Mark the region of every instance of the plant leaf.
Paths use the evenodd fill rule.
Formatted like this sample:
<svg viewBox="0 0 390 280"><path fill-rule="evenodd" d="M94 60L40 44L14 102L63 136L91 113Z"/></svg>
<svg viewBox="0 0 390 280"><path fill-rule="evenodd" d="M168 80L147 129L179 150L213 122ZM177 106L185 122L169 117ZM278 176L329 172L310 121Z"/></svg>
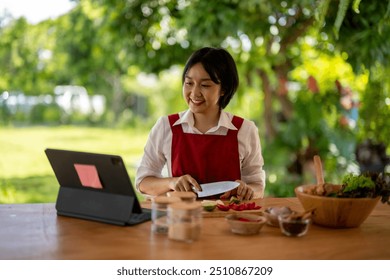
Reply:
<svg viewBox="0 0 390 280"><path fill-rule="evenodd" d="M338 39L339 35L339 31L342 23L345 17L347 9L348 9L350 2L350 0L340 0L338 8L337 15L335 20L333 29L335 34L336 39Z"/></svg>
<svg viewBox="0 0 390 280"><path fill-rule="evenodd" d="M359 7L361 0L354 0L352 5L352 9L353 9L355 13L359 14L360 12Z"/></svg>
<svg viewBox="0 0 390 280"><path fill-rule="evenodd" d="M315 17L318 23L318 26L321 28L323 26L325 19L325 17L328 11L329 5L331 0L324 0L320 1L318 6L316 10Z"/></svg>

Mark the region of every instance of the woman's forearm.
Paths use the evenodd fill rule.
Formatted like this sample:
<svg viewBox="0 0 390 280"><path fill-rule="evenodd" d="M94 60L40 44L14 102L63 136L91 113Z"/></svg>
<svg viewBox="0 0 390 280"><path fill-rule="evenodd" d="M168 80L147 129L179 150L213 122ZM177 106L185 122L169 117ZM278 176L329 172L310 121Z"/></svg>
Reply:
<svg viewBox="0 0 390 280"><path fill-rule="evenodd" d="M162 195L174 189L174 184L175 178L164 178L150 177L146 177L140 182L139 186L139 190L143 193L155 196L160 195Z"/></svg>

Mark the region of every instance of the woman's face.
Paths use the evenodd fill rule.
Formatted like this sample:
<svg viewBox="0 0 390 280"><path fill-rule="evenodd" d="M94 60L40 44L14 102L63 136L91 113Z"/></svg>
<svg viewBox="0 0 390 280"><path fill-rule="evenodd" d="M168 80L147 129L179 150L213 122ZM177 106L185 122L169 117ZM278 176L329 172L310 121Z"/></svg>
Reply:
<svg viewBox="0 0 390 280"><path fill-rule="evenodd" d="M187 103L190 109L194 113L198 113L205 114L217 112L220 110L219 103L219 97L224 94L221 91L221 85L213 82L201 63L197 63L189 69L185 77L183 85L183 96Z"/></svg>

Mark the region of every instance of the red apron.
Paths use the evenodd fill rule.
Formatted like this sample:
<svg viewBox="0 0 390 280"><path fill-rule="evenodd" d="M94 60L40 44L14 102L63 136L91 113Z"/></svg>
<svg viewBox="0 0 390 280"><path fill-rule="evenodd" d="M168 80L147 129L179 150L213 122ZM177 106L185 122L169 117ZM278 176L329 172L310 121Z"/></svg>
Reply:
<svg viewBox="0 0 390 280"><path fill-rule="evenodd" d="M179 118L179 114L174 114L168 116L172 132L172 173L173 177L178 177L187 174L191 175L200 184L227 180L232 181L241 179L240 164L237 134L243 122L242 118L234 116L232 122L238 130L228 130L227 135L216 135L198 134L184 133L181 125L172 126Z"/></svg>

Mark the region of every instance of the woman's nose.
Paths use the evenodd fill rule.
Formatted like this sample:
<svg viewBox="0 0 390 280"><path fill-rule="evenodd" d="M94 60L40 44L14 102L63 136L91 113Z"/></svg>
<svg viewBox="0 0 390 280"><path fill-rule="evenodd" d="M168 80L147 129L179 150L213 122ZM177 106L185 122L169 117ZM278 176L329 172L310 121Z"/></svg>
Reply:
<svg viewBox="0 0 390 280"><path fill-rule="evenodd" d="M195 97L201 96L201 90L200 86L196 85L194 85L191 91L191 95Z"/></svg>

